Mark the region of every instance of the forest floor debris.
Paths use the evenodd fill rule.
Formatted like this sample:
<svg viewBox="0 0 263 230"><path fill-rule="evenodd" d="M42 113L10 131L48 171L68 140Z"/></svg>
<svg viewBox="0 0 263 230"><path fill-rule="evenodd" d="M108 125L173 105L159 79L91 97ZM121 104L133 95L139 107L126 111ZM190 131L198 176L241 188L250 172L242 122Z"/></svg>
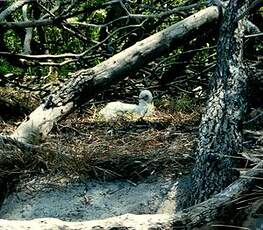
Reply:
<svg viewBox="0 0 263 230"><path fill-rule="evenodd" d="M15 178L18 183L12 193L6 196L0 212L0 217L7 219L29 219L45 217L55 217L64 220L86 220L109 217L129 213L141 214L146 213L172 213L174 209L173 202L174 198L176 178L187 170L186 164L191 164L191 154L195 143L196 125L199 118L197 113L189 114L157 114L152 119L131 121L123 120L107 123L97 120L92 109L81 115L72 115L55 127L53 131L42 146L44 150L37 156L32 156L36 160L30 161L31 166L25 165L28 161L21 158L21 154L17 154L17 167L12 170L0 173L6 177L10 172L13 179L15 175L21 175ZM12 131L12 126L3 123L2 128L4 132Z"/></svg>
<svg viewBox="0 0 263 230"><path fill-rule="evenodd" d="M123 120L107 123L96 119L96 112L94 108L80 114L73 114L56 126L45 142L41 145L39 154L29 154L24 156L20 150L10 158L6 158L5 164L8 168L1 167L0 178L10 178L16 182L16 186L12 189L7 182L7 189L5 193L5 199L0 214L0 218L11 219L31 219L45 217L53 217L70 221L78 221L104 218L127 213L141 214L146 213L173 213L174 208L177 178L188 171L192 162L191 156L194 151L198 124L200 117L200 113L166 113L158 112L150 119L131 121ZM12 132L14 125L2 122L0 128L3 133ZM15 146L8 150L14 153Z"/></svg>

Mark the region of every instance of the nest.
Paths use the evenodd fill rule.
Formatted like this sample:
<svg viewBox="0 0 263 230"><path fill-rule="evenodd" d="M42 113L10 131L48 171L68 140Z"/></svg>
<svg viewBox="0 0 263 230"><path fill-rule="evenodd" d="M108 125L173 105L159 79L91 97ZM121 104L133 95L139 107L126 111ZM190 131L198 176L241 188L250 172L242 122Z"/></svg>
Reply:
<svg viewBox="0 0 263 230"><path fill-rule="evenodd" d="M68 175L76 174L81 176L103 180L121 179L138 180L154 174L172 175L177 174L182 171L193 149L196 129L192 124L197 122L198 114L192 114L187 116L184 114L169 114L169 115L158 113L153 117L142 120L119 120L114 122L108 123L96 120L95 112L94 108L81 115L74 115L70 117L60 125L56 127L53 137L45 142L56 147L57 156L64 156L64 159L60 159L49 165L50 169L62 171ZM60 164L60 168L55 168Z"/></svg>

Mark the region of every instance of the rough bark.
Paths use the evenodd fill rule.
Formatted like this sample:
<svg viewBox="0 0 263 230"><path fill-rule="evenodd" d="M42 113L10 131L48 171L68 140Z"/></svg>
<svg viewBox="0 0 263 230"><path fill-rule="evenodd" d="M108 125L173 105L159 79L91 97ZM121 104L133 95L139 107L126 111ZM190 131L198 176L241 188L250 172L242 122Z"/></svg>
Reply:
<svg viewBox="0 0 263 230"><path fill-rule="evenodd" d="M26 221L0 220L0 224L1 228L6 230L35 229L49 230L64 229L86 229L84 230L93 229L140 229L144 230L149 229L192 229L195 227L199 227L212 221L222 214L222 208L228 205L242 193L246 192L253 186L257 178L262 177L263 171L261 170L263 166L262 160L258 165L246 173L243 178L241 178L232 184L223 191L212 198L190 208L172 215L163 214L141 215L128 214L101 220L97 220L78 222L68 222L50 218L30 220Z"/></svg>
<svg viewBox="0 0 263 230"><path fill-rule="evenodd" d="M244 29L242 21L235 22L235 19L249 6L249 1L239 0L231 0L224 15L223 21L221 26L217 48L217 66L212 88L208 102L202 117L199 132L198 148L196 156L196 161L191 176L191 193L185 201L177 208L182 209L204 201L213 195L219 192L238 178L239 174L237 170L233 169L236 163L235 158L242 150L242 120L246 106L245 93L247 85L247 76L243 68L242 59L243 43L242 38Z"/></svg>
<svg viewBox="0 0 263 230"><path fill-rule="evenodd" d="M28 121L22 123L13 134L12 136L22 142L37 143L42 137L47 135L52 128L54 123L58 121L64 116L89 99L109 84L124 78L130 73L134 72L147 63L159 56L171 50L184 39L192 39L195 33L199 33L208 26L216 21L219 15L217 7L209 7L173 25L168 28L153 35L137 43L131 47L123 51L94 67L90 69L81 70L73 74L71 80L61 88L48 97L37 109L30 114Z"/></svg>

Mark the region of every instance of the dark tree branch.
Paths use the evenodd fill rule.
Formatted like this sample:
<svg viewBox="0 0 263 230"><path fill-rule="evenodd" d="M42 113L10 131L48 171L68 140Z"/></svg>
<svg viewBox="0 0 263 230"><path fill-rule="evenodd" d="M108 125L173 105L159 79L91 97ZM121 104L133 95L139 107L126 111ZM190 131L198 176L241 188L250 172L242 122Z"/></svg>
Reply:
<svg viewBox="0 0 263 230"><path fill-rule="evenodd" d="M237 17L235 20L235 22L237 22L242 19L252 11L256 8L262 5L263 4L263 0L254 0L256 1L252 2L248 8L238 16Z"/></svg>
<svg viewBox="0 0 263 230"><path fill-rule="evenodd" d="M11 14L24 5L28 3L34 2L37 0L21 0L17 1L10 6L0 13L0 21L3 21L4 20Z"/></svg>

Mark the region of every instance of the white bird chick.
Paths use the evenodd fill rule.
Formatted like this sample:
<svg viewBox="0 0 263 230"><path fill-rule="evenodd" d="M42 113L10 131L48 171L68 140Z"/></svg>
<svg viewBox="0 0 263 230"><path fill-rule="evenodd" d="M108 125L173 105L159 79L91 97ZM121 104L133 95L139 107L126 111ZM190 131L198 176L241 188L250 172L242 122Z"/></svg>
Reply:
<svg viewBox="0 0 263 230"><path fill-rule="evenodd" d="M106 120L113 120L117 118L117 117L121 117L126 115L130 115L133 117L142 117L147 116L152 114L154 109L153 102L153 98L152 93L148 90L144 90L140 92L139 97L139 103L138 105L134 104L123 103L118 101L109 103L98 113Z"/></svg>

